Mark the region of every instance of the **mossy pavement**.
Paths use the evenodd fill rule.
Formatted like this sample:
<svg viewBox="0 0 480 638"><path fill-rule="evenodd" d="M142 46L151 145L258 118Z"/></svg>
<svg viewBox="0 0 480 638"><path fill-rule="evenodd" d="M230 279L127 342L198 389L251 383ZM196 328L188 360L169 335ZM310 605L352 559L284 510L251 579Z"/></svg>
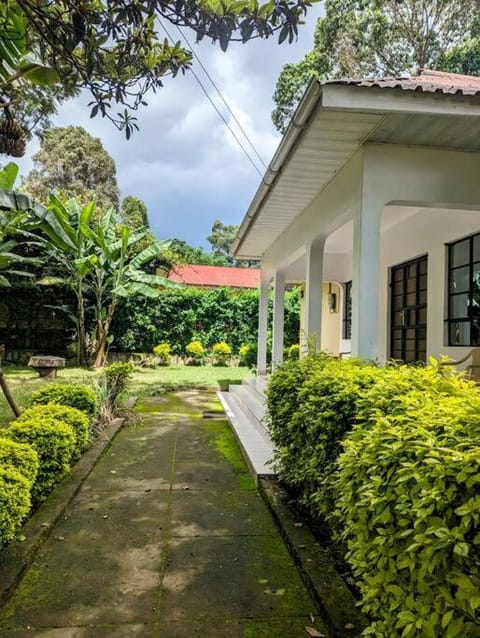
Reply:
<svg viewBox="0 0 480 638"><path fill-rule="evenodd" d="M294 638L306 636L305 626L324 632L311 600L267 510L259 496L226 420L203 420L201 411L220 409L212 393L191 391L142 400L138 405L139 423L124 428L98 463L31 566L17 590L0 614L0 637L40 636L44 638L123 638L136 637L183 638L194 636L205 638Z"/></svg>

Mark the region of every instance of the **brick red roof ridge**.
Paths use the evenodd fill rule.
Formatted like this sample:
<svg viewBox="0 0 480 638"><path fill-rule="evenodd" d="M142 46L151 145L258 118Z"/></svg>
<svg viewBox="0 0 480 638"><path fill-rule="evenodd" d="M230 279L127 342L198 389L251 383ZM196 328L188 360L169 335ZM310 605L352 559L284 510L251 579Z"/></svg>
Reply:
<svg viewBox="0 0 480 638"><path fill-rule="evenodd" d="M255 269L219 266L187 264L174 266L168 275L168 279L188 285L219 287L250 288L256 288L260 280L260 269Z"/></svg>
<svg viewBox="0 0 480 638"><path fill-rule="evenodd" d="M480 94L480 77L428 69L421 69L417 75L410 75L365 79L365 78L353 79L349 78L323 81L322 84L334 84L364 87L389 88L398 88L409 91L419 91L432 93L439 92L446 94L461 94L465 96L475 96Z"/></svg>

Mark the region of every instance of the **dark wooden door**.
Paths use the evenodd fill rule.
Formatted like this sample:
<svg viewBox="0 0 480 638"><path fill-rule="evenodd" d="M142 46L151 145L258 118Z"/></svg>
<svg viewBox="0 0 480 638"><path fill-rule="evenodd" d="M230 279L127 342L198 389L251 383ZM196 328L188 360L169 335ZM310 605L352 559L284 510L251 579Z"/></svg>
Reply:
<svg viewBox="0 0 480 638"><path fill-rule="evenodd" d="M391 272L391 358L403 361L407 363L412 363L426 360L427 312L427 292L428 256L409 261L394 267Z"/></svg>

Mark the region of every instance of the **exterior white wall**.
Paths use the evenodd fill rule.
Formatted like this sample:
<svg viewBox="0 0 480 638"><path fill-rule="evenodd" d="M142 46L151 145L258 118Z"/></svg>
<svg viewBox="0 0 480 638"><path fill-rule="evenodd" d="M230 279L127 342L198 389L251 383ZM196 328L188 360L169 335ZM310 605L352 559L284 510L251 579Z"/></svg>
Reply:
<svg viewBox="0 0 480 638"><path fill-rule="evenodd" d="M339 285L335 283L328 283L324 282L322 285L322 310L321 339L320 348L336 356L342 351L339 347L341 343L342 310L343 306L342 298L343 294ZM299 343L303 345L305 341L305 299L302 295L300 307L300 339ZM330 285L332 293L337 295L337 303L336 312L332 312L329 306L329 299Z"/></svg>

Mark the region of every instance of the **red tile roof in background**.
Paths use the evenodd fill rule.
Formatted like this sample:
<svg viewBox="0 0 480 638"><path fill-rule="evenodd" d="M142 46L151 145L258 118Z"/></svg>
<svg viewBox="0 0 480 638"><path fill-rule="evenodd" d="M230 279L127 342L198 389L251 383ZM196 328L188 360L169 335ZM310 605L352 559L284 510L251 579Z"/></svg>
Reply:
<svg viewBox="0 0 480 638"><path fill-rule="evenodd" d="M179 266L177 265L169 272L168 279L180 283L193 286L218 287L247 288L255 288L259 285L260 279L260 270L256 269L229 267L202 265L187 265Z"/></svg>
<svg viewBox="0 0 480 638"><path fill-rule="evenodd" d="M480 77L458 74L426 69L422 69L417 76L364 79L343 79L327 81L326 84L342 84L366 87L389 88L400 88L404 90L411 91L432 92L430 93L440 92L446 94L454 94L459 93L465 96L474 96L480 94Z"/></svg>

